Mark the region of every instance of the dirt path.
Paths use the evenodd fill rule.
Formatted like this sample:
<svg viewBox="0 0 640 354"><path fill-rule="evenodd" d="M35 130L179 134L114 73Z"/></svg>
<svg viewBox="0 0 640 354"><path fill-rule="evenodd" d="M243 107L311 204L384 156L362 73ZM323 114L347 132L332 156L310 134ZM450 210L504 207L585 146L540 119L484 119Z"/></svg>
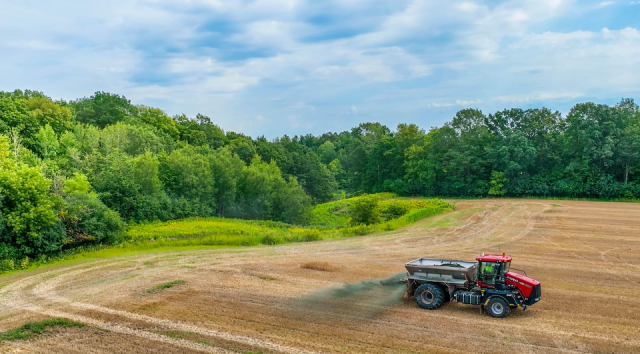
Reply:
<svg viewBox="0 0 640 354"><path fill-rule="evenodd" d="M455 212L428 219L401 230L383 234L332 241L237 249L166 251L63 264L0 278L0 331L28 321L55 316L85 322L91 329L65 330L27 342L1 342L0 352L83 353L163 353L234 352L289 353L456 353L461 352L512 353L640 353L640 204L533 200L459 201ZM526 312L517 309L508 319L494 319L478 313L478 307L450 304L437 311L420 310L411 299L395 302L387 291L367 290L348 297L326 300L327 289L375 278L384 278L402 271L404 262L423 256L473 260L480 253L498 253L504 249L514 258L513 265L542 282L544 299ZM336 271L327 272L304 269L299 266L309 261L328 262ZM185 280L185 284L150 294L145 290L172 280Z"/></svg>

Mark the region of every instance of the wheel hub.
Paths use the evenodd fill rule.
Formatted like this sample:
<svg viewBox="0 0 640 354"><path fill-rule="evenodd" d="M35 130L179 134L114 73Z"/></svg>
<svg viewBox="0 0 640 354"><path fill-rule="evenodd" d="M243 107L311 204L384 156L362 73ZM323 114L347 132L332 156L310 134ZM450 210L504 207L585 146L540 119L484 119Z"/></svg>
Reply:
<svg viewBox="0 0 640 354"><path fill-rule="evenodd" d="M426 304L431 304L434 300L434 295L429 291L423 291L421 294L421 300Z"/></svg>

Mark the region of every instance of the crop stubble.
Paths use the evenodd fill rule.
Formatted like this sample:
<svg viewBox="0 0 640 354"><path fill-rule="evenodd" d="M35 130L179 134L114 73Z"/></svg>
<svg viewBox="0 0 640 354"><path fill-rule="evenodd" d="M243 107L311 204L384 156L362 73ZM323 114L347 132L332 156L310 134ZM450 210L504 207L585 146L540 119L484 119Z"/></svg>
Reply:
<svg viewBox="0 0 640 354"><path fill-rule="evenodd" d="M257 352L310 353L314 352L365 353L427 352L432 353L480 352L495 353L544 353L567 352L631 353L640 351L640 204L566 201L514 200L459 201L455 212L431 218L394 232L332 241L233 249L164 251L57 265L3 277L0 292L0 331L31 320L55 316L84 322L91 328L56 331L28 342L1 342L0 352L80 353L85 352ZM377 287L328 301L317 294L327 294L327 290L375 278L384 279L403 270L403 263L420 256L473 260L481 252L497 253L504 250L514 257L513 267L522 269L543 283L543 300L525 312L517 310L507 319L494 319L478 313L478 307L450 304L437 311L420 310L411 299L393 303ZM185 285L150 293L145 290L174 279L184 279ZM334 272L319 271L300 267L310 262L328 263ZM434 227L441 218L448 218L443 227Z"/></svg>

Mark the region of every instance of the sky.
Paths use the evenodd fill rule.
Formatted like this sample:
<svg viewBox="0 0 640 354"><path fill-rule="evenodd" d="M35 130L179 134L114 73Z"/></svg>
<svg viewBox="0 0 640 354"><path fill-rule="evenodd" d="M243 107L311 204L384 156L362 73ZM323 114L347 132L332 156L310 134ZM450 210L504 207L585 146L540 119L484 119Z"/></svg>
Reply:
<svg viewBox="0 0 640 354"><path fill-rule="evenodd" d="M394 129L400 123L414 123L426 130L451 120L461 108L479 108L486 114L509 108L549 108L566 114L575 103L590 101L614 105L623 98L640 98L640 1L520 0L516 1L312 0L150 0L70 1L0 0L0 90L29 89L41 91L54 99L72 100L103 91L124 95L134 103L161 108L169 114L206 115L224 129L269 138L349 130L362 122L380 122Z"/></svg>

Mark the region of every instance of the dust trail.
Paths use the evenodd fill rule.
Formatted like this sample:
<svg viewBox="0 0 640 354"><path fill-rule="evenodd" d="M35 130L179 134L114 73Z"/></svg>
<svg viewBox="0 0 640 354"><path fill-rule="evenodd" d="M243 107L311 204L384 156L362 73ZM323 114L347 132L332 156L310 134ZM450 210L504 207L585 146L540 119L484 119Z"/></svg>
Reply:
<svg viewBox="0 0 640 354"><path fill-rule="evenodd" d="M375 317L391 306L402 301L406 288L406 284L400 282L406 273L401 272L384 279L372 279L363 281L359 283L349 284L341 287L331 288L314 293L298 300L293 307L301 314L324 317L327 315L343 315L361 317Z"/></svg>

